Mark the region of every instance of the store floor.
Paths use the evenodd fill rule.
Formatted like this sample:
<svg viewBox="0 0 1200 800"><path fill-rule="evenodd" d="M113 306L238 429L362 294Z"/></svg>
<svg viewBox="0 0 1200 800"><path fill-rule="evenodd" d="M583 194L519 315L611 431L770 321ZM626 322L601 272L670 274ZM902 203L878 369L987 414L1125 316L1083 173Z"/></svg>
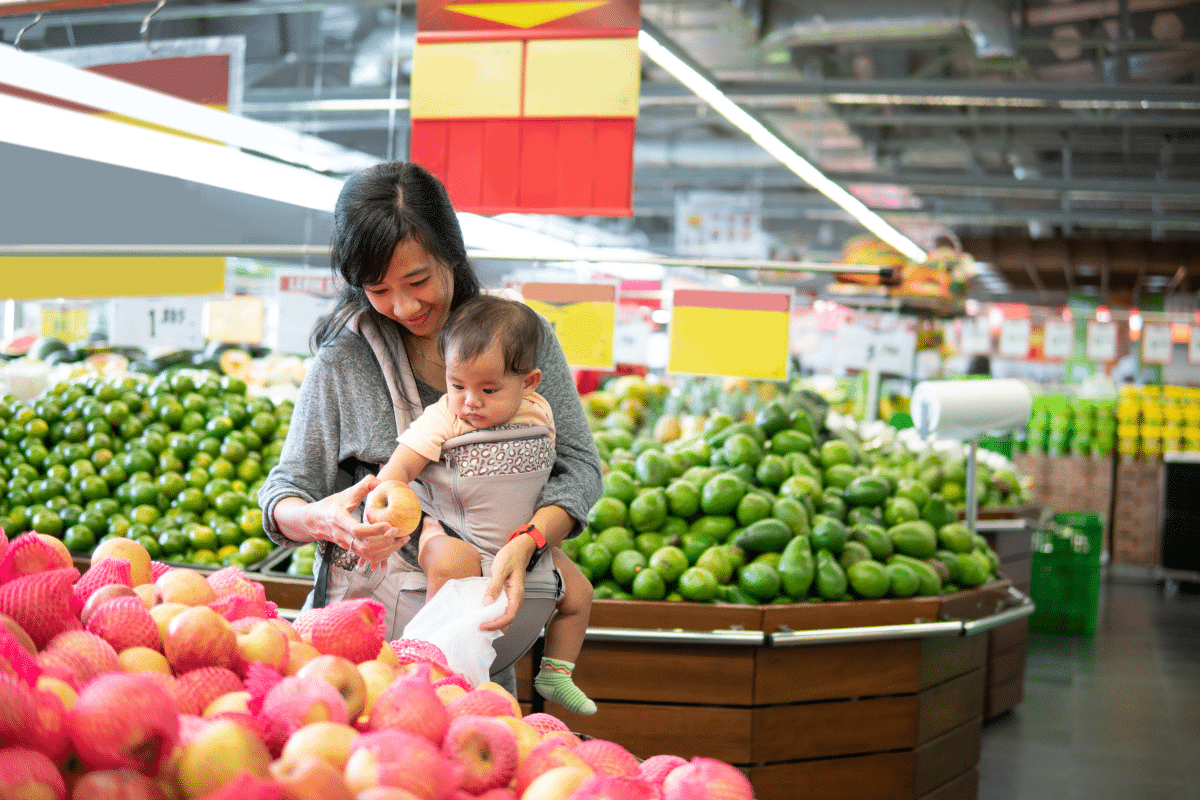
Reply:
<svg viewBox="0 0 1200 800"><path fill-rule="evenodd" d="M1098 629L1092 637L1030 633L1023 703L983 727L979 800L1200 800L1200 593L1191 585L1169 596L1155 583L1108 580L1102 591Z"/></svg>

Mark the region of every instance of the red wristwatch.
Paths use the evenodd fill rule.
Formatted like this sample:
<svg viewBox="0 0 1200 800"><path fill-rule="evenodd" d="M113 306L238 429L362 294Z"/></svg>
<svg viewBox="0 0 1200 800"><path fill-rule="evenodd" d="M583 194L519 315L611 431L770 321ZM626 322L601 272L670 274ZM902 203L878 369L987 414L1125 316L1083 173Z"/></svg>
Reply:
<svg viewBox="0 0 1200 800"><path fill-rule="evenodd" d="M507 541L509 542L521 535L526 534L531 536L539 549L546 547L547 543L545 538L541 531L532 522L515 530L510 536Z"/></svg>
<svg viewBox="0 0 1200 800"><path fill-rule="evenodd" d="M526 567L526 572L530 572L549 548L545 538L541 531L532 523L530 523L515 530L509 537L508 542L524 534L530 535L537 546Z"/></svg>

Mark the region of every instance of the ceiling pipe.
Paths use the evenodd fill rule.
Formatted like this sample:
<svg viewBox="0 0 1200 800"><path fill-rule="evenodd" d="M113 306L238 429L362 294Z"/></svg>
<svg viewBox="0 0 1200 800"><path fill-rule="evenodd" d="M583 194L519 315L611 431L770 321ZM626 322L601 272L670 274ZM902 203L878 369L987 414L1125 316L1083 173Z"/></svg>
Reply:
<svg viewBox="0 0 1200 800"><path fill-rule="evenodd" d="M968 34L979 57L1016 56L1017 50L1014 33L1006 3L995 0L914 0L898 4L890 0L778 0L767 6L763 22L761 45L766 51L798 46L856 42L908 41Z"/></svg>

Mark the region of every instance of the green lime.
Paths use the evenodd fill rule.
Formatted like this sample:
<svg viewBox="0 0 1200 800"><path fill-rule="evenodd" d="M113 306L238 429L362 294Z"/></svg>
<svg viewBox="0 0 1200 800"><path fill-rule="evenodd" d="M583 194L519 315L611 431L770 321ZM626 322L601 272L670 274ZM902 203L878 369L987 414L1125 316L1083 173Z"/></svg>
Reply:
<svg viewBox="0 0 1200 800"><path fill-rule="evenodd" d="M678 579L678 591L683 599L698 602L709 602L716 598L719 584L716 577L709 571L698 566L689 568Z"/></svg>
<svg viewBox="0 0 1200 800"><path fill-rule="evenodd" d="M255 564L267 558L274 550L274 544L268 539L261 536L251 536L242 541L238 547L239 553L243 555L247 560L247 564Z"/></svg>
<svg viewBox="0 0 1200 800"><path fill-rule="evenodd" d="M743 566L738 575L738 586L753 598L761 602L769 601L778 595L782 584L781 578L777 569L768 562L754 561Z"/></svg>
<svg viewBox="0 0 1200 800"><path fill-rule="evenodd" d="M244 534L248 536L259 536L263 535L262 513L261 509L254 507L246 507L239 515L236 521Z"/></svg>
<svg viewBox="0 0 1200 800"><path fill-rule="evenodd" d="M226 520L217 519L209 523L217 535L218 541L222 546L238 546L246 537L236 523Z"/></svg>
<svg viewBox="0 0 1200 800"><path fill-rule="evenodd" d="M684 518L689 518L697 514L700 510L700 490L691 482L681 479L675 479L665 488L669 513L674 516Z"/></svg>
<svg viewBox="0 0 1200 800"><path fill-rule="evenodd" d="M236 471L237 479L245 482L256 481L264 475L261 461L255 457L248 457L239 464Z"/></svg>
<svg viewBox="0 0 1200 800"><path fill-rule="evenodd" d="M87 553L95 548L97 538L92 529L84 525L76 525L67 529L62 535L62 539L68 550L74 553Z"/></svg>
<svg viewBox="0 0 1200 800"><path fill-rule="evenodd" d="M579 565L583 571L593 582L601 578L608 572L612 559L612 554L607 548L596 542L590 542L579 549Z"/></svg>
<svg viewBox="0 0 1200 800"><path fill-rule="evenodd" d="M95 535L100 536L108 532L110 524L110 519L94 509L84 509L79 515L77 523L85 525L91 529Z"/></svg>
<svg viewBox="0 0 1200 800"><path fill-rule="evenodd" d="M206 490L205 496L209 498L215 510L221 514L231 519L235 518L247 504L247 499L243 494L229 490L216 495L215 497L209 497Z"/></svg>
<svg viewBox="0 0 1200 800"><path fill-rule="evenodd" d="M220 545L215 531L210 526L193 523L189 523L183 530L188 539L190 546L198 550L205 549L214 551L218 549Z"/></svg>
<svg viewBox="0 0 1200 800"><path fill-rule="evenodd" d="M109 486L105 479L95 475L90 475L84 477L79 483L79 492L86 501L94 501L108 496L110 492Z"/></svg>
<svg viewBox="0 0 1200 800"><path fill-rule="evenodd" d="M622 587L629 588L637 574L648 566L648 558L636 549L627 549L616 554L613 558L610 569L613 577Z"/></svg>
<svg viewBox="0 0 1200 800"><path fill-rule="evenodd" d="M597 531L601 531L614 526L625 526L627 519L627 505L620 500L611 496L601 496L589 510L587 521L590 528Z"/></svg>
<svg viewBox="0 0 1200 800"><path fill-rule="evenodd" d="M104 465L98 473L100 478L102 478L111 490L125 483L128 479L128 472L118 463L114 462Z"/></svg>
<svg viewBox="0 0 1200 800"><path fill-rule="evenodd" d="M625 472L618 470L610 470L604 474L603 481L604 489L602 497L612 497L626 505L636 497L637 491L637 485L634 479Z"/></svg>
<svg viewBox="0 0 1200 800"><path fill-rule="evenodd" d="M628 528L621 526L615 526L605 529L596 535L595 541L606 547L613 556L627 550L636 550L635 536Z"/></svg>
<svg viewBox="0 0 1200 800"><path fill-rule="evenodd" d="M666 581L653 567L649 566L639 571L633 580L629 589L636 600L662 600L666 595Z"/></svg>
<svg viewBox="0 0 1200 800"><path fill-rule="evenodd" d="M674 545L666 545L653 552L648 561L649 567L653 568L666 583L674 583L690 565L684 550Z"/></svg>
<svg viewBox="0 0 1200 800"><path fill-rule="evenodd" d="M156 506L141 504L133 508L128 515L130 522L150 525L160 518L161 514Z"/></svg>
<svg viewBox="0 0 1200 800"><path fill-rule="evenodd" d="M158 536L157 539L163 557L168 558L182 554L188 549L189 545L188 537L180 530L173 528L163 530Z"/></svg>
<svg viewBox="0 0 1200 800"><path fill-rule="evenodd" d="M233 420L228 415L220 415L210 418L203 428L219 440L224 439L235 427Z"/></svg>
<svg viewBox="0 0 1200 800"><path fill-rule="evenodd" d="M236 477L236 466L227 459L217 456L208 468L208 472L211 477L232 480Z"/></svg>
<svg viewBox="0 0 1200 800"><path fill-rule="evenodd" d="M40 533L44 533L56 536L61 536L64 529L63 523L59 515L47 509L34 512L29 521L29 525L32 530Z"/></svg>

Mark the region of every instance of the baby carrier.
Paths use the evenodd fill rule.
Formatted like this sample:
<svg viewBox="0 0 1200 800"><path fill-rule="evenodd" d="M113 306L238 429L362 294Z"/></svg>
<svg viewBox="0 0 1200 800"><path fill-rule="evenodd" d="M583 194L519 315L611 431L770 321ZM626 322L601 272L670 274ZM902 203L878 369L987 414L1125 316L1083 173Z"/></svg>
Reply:
<svg viewBox="0 0 1200 800"><path fill-rule="evenodd" d="M448 535L455 535L474 545L481 555L482 574L489 577L494 556L514 530L529 521L536 508L538 494L553 466L555 455L548 429L542 426L509 426L467 433L444 442L442 460L428 464L412 485L427 512L443 523ZM316 580L308 603L318 607L339 599L370 597L381 601L390 611L387 638L391 640L401 637L403 629L424 604L426 580L416 561L416 538L390 557L385 568L377 570L356 567L346 552L331 546L320 551ZM533 646L563 594L563 581L547 551L526 572L524 599L509 630L492 642L497 654L491 670L493 676L512 666ZM416 412L402 398L418 396L415 380L397 332L389 326L380 326L368 314L361 314L348 325L367 340L380 363L391 396L398 430L405 430ZM358 462L340 465L338 489L348 487L379 467Z"/></svg>

